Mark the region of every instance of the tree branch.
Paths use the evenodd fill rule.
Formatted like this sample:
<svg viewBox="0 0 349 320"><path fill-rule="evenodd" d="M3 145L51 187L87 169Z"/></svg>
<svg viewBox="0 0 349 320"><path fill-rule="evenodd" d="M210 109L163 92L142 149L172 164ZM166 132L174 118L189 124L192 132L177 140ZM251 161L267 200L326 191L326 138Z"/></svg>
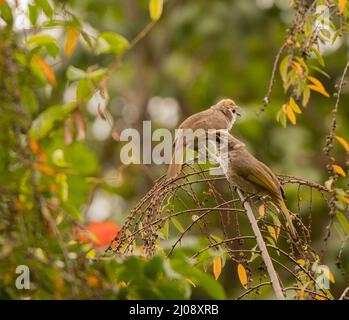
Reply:
<svg viewBox="0 0 349 320"><path fill-rule="evenodd" d="M256 237L256 241L260 249L262 258L266 266L276 298L279 300L286 300L282 290L277 274L275 270L270 256L268 252L264 241L256 220L249 202L245 201L244 197L239 189L237 189L237 192L243 205L245 209L246 214L248 218L254 233Z"/></svg>

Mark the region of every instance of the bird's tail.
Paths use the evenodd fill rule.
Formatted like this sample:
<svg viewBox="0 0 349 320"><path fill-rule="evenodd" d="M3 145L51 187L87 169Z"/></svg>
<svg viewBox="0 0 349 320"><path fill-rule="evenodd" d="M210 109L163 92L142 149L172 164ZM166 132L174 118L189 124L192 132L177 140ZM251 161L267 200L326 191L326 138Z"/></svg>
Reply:
<svg viewBox="0 0 349 320"><path fill-rule="evenodd" d="M180 163L176 163L176 159L175 158L176 154L174 153L170 164L169 165L167 172L167 178L171 179L177 177L180 173L182 168L182 164Z"/></svg>
<svg viewBox="0 0 349 320"><path fill-rule="evenodd" d="M291 233L291 235L293 239L297 239L297 233L292 221L291 215L283 199L279 199L278 202L280 208L284 216L286 221L287 227Z"/></svg>

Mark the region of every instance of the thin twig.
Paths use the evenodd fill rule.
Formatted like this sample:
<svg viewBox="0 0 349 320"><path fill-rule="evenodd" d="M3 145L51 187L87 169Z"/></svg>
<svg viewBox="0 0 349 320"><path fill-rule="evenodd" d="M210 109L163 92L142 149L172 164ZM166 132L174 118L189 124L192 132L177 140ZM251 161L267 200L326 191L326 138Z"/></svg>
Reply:
<svg viewBox="0 0 349 320"><path fill-rule="evenodd" d="M241 295L238 298L237 296L237 300L239 300L253 291L263 286L269 285L273 284L270 281L268 282L263 282L251 288L246 291Z"/></svg>
<svg viewBox="0 0 349 320"><path fill-rule="evenodd" d="M263 100L263 105L261 109L260 108L260 113L265 111L266 106L269 104L270 100L270 96L275 82L275 78L276 72L281 56L283 52L287 46L287 42L286 40L280 48L275 58L272 71L271 77L269 83L268 89L266 94Z"/></svg>
<svg viewBox="0 0 349 320"><path fill-rule="evenodd" d="M343 292L339 299L340 300L344 300L344 299L349 292L349 287L347 287Z"/></svg>

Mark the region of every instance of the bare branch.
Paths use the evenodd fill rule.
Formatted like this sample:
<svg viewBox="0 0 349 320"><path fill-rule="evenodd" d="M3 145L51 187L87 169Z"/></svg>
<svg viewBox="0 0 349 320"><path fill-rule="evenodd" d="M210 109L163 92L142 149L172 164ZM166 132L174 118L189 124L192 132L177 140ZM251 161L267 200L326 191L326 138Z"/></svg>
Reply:
<svg viewBox="0 0 349 320"><path fill-rule="evenodd" d="M261 255L266 267L271 280L271 282L275 295L278 300L286 300L282 290L278 277L273 265L272 261L268 252L266 246L254 215L251 207L248 201L247 202L239 189L237 192L243 205L244 205L245 211L249 220L254 233L256 237L256 241L261 251Z"/></svg>

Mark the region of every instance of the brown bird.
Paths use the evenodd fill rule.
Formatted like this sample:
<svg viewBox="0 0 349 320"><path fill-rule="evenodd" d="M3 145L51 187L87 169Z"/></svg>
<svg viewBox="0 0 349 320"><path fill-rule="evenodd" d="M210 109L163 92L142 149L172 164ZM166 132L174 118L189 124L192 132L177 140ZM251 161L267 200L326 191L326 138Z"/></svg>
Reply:
<svg viewBox="0 0 349 320"><path fill-rule="evenodd" d="M206 131L209 129L217 129L215 130L225 129L230 130L235 122L237 116L241 116L238 112L238 107L233 100L229 99L223 99L216 104L212 106L208 109L204 111L194 114L186 119L180 124L179 129L185 130L186 129L190 129L194 131L199 129L203 129ZM171 162L168 168L167 175L168 178L175 178L180 174L183 164L175 161L175 156L178 151L176 148L178 141L177 137L173 145L173 154ZM183 141L183 148L191 143L190 141Z"/></svg>
<svg viewBox="0 0 349 320"><path fill-rule="evenodd" d="M279 207L285 218L287 226L290 231L293 238L296 239L297 235L296 231L293 225L291 215L284 201L284 192L278 179L269 167L255 158L245 147L245 145L236 138L229 136L228 139L228 153L223 161L223 167L226 160L226 176L229 183L248 193L263 196L269 196L272 202Z"/></svg>

